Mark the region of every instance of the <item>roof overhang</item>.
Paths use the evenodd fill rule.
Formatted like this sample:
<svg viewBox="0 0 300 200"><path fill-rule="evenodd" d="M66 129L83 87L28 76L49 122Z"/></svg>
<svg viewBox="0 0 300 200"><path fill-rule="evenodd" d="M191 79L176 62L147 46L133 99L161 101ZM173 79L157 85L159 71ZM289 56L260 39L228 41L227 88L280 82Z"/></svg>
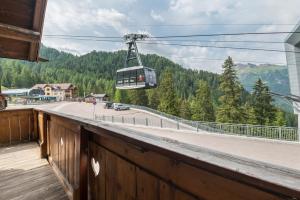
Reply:
<svg viewBox="0 0 300 200"><path fill-rule="evenodd" d="M0 10L0 57L7 58L26 60L31 61L39 61L39 51L41 43L42 32L43 28L47 0L0 0L1 9Z"/></svg>
<svg viewBox="0 0 300 200"><path fill-rule="evenodd" d="M294 28L291 32L293 32L289 34L285 40L285 43L287 43L294 46L299 46L300 44L300 21Z"/></svg>

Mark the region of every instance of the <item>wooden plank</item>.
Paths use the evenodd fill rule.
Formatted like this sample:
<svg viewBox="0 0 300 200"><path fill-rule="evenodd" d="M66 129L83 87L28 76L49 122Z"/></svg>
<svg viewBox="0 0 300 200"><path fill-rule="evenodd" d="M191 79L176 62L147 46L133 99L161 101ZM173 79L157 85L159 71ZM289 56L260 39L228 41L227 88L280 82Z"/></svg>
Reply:
<svg viewBox="0 0 300 200"><path fill-rule="evenodd" d="M90 141L89 146L89 186L90 188L89 193L89 197L92 199L90 200L106 199L106 157L105 150L94 143ZM96 164L99 163L100 170L98 175L94 173L92 166L93 160L92 160L93 158Z"/></svg>
<svg viewBox="0 0 300 200"><path fill-rule="evenodd" d="M39 135L38 130L38 113L40 112L36 111L33 111L33 138L38 138L38 133Z"/></svg>
<svg viewBox="0 0 300 200"><path fill-rule="evenodd" d="M34 199L44 199L57 197L57 194L59 194L61 199L68 199L66 194L63 188L45 159L40 159L39 154L39 148L37 143L28 143L26 144L16 145L5 148L0 148L0 163L4 163L7 161L6 165L0 164L0 199L23 199L27 200Z"/></svg>
<svg viewBox="0 0 300 200"><path fill-rule="evenodd" d="M73 122L69 120L64 120L63 118L59 118L51 116L49 122L49 135L50 141L49 148L49 152L51 159L51 163L56 169L58 175L62 181L66 186L66 188L71 195L71 199L80 199L82 194L87 196L87 161L88 157L87 152L87 143L84 142L85 135L81 134L80 127Z"/></svg>
<svg viewBox="0 0 300 200"><path fill-rule="evenodd" d="M40 41L40 33L31 30L18 27L6 24L0 23L0 37L16 40L24 41L27 42L31 42L36 43Z"/></svg>
<svg viewBox="0 0 300 200"><path fill-rule="evenodd" d="M47 151L47 115L45 113L41 112L39 112L38 117L39 138L39 142L41 149L41 158L46 158L48 154Z"/></svg>
<svg viewBox="0 0 300 200"><path fill-rule="evenodd" d="M135 199L136 193L136 179L135 166L131 164L111 153L107 151L105 151L106 157L106 192L106 199L108 200L121 199L128 200Z"/></svg>
<svg viewBox="0 0 300 200"><path fill-rule="evenodd" d="M193 196L189 194L179 190L175 188L169 183L167 183L163 181L159 181L159 199L162 200L196 200L200 198L193 197Z"/></svg>
<svg viewBox="0 0 300 200"><path fill-rule="evenodd" d="M29 123L30 117L30 115L23 115L25 116L20 116L19 119L20 130L21 136L21 140L24 141L28 140L29 142L30 138L29 140L30 132L31 132Z"/></svg>
<svg viewBox="0 0 300 200"><path fill-rule="evenodd" d="M75 180L74 182L75 174L74 176L75 172L75 137L73 133L68 130L67 129L68 141L67 140L68 148L68 176L67 174L69 182L74 188L75 184Z"/></svg>
<svg viewBox="0 0 300 200"><path fill-rule="evenodd" d="M13 116L11 117L10 118L10 122L11 138L11 143L15 143L23 141L21 139L20 125L19 122L19 116Z"/></svg>
<svg viewBox="0 0 300 200"><path fill-rule="evenodd" d="M47 1L48 0L36 0L35 7L33 22L33 27L32 27L34 31L38 31L41 35L42 34L43 26L44 22L45 12ZM28 60L33 61L39 61L39 56L40 42L38 43L31 43L28 57Z"/></svg>
<svg viewBox="0 0 300 200"><path fill-rule="evenodd" d="M9 120L11 119L7 118L2 118L1 116L0 121L0 144L9 144L10 142L10 124Z"/></svg>
<svg viewBox="0 0 300 200"><path fill-rule="evenodd" d="M78 195L78 199L87 199L88 197L88 162L89 158L88 151L88 134L82 129L80 133L80 175L79 173L80 179L80 195Z"/></svg>
<svg viewBox="0 0 300 200"><path fill-rule="evenodd" d="M137 199L151 200L155 199L159 199L160 195L158 194L160 193L159 188L159 179L145 172L139 168L137 168Z"/></svg>
<svg viewBox="0 0 300 200"><path fill-rule="evenodd" d="M34 9L34 6L35 0L17 0L13 1L9 0L1 0L0 17L0 22L20 27L24 28L29 29L32 27L32 21Z"/></svg>

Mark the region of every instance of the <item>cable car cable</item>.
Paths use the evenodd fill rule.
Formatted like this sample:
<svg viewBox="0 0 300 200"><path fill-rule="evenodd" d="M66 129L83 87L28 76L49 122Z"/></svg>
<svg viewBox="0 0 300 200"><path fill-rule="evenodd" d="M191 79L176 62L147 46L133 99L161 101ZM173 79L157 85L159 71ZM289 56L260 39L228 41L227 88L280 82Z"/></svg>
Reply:
<svg viewBox="0 0 300 200"><path fill-rule="evenodd" d="M283 32L251 32L233 33L220 33L202 34L183 35L174 35L156 36L149 36L149 38L176 38L197 37L203 37L222 36L235 36L254 35L270 35L289 34L293 33L295 34L299 34L300 32L297 32L285 31ZM48 37L65 37L84 38L108 38L112 39L114 38L121 39L124 37L116 36L101 36L83 35L76 35L58 34L46 34L43 36Z"/></svg>
<svg viewBox="0 0 300 200"><path fill-rule="evenodd" d="M148 38L178 38L195 37L207 37L224 36L236 36L253 35L270 35L287 34L291 34L291 33L295 34L299 34L300 32L294 32L289 31L285 32L252 32L234 33L225 33L207 34L201 34L183 35L175 35L157 36L152 36Z"/></svg>
<svg viewBox="0 0 300 200"><path fill-rule="evenodd" d="M244 50L257 51L273 52L286 53L300 53L300 52L280 50L274 49L270 49L256 48L238 47L219 46L207 45L202 45L184 44L168 43L148 42L137 42L143 44L157 45L174 46L191 47L211 48L228 49Z"/></svg>
<svg viewBox="0 0 300 200"><path fill-rule="evenodd" d="M171 41L180 42L195 42L214 43L254 43L273 44L285 44L285 42L267 41L257 41L245 40L247 41L239 40L241 41L235 40L174 40L170 39L172 40L151 40L149 41L160 42L167 42ZM121 40L116 40L98 39L81 38L71 37L63 37L57 36L59 37L54 36L52 37L48 37L48 39L62 39L86 41L95 41L114 42L118 42L122 43L125 41Z"/></svg>

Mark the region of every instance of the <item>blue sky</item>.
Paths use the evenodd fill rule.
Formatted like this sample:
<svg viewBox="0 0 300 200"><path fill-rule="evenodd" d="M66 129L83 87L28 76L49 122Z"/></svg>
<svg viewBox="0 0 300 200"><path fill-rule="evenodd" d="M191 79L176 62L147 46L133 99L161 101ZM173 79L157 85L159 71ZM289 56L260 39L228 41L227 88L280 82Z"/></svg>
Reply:
<svg viewBox="0 0 300 200"><path fill-rule="evenodd" d="M146 33L152 36L197 34L214 33L257 32L280 31L291 31L294 25L281 25L284 24L296 24L300 19L300 0L294 0L183 0L83 0L79 1L69 0L50 0L48 4L45 21L44 34L92 35L99 36L121 36L127 33L137 32ZM274 53L255 51L249 51L195 47L182 47L158 45L148 45L142 44L140 47L140 53L155 53L169 58L187 68L202 69L214 72L221 72L222 61L212 59L222 59L228 56L232 56L234 60L241 61L253 61L271 63L285 63L285 53ZM93 50L102 51L113 51L126 48L125 44L121 43L116 43L83 41L56 39L44 37L43 42L45 45L76 54L84 54ZM254 36L234 37L230 36L222 37L189 38L195 40L204 40L208 41L225 40L250 40L273 41L284 41L285 35L277 36ZM277 49L284 50L283 44L260 44L238 43L226 43L184 42L190 44L262 48ZM215 24L251 24L253 25L218 25ZM189 25L193 26L167 26L165 25ZM204 24L214 24L216 25L202 25Z"/></svg>

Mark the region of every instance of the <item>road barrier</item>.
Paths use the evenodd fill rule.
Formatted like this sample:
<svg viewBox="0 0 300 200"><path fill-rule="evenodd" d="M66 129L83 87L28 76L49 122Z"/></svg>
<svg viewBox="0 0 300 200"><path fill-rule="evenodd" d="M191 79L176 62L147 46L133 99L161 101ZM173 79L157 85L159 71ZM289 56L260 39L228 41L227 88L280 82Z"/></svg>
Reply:
<svg viewBox="0 0 300 200"><path fill-rule="evenodd" d="M112 123L127 124L131 125L152 127L173 129L180 130L186 130L195 132L204 131L214 133L245 136L252 137L271 139L287 141L295 141L299 142L299 132L297 128L291 127L265 126L244 124L221 123L209 122L193 121L182 119L178 117L166 114L162 114L158 111L152 112L152 109L143 107L138 106L128 105L132 108L140 109L146 111L156 114L159 117L150 117L146 118L138 117L132 117L117 115L119 116L95 115L95 120L108 122Z"/></svg>

